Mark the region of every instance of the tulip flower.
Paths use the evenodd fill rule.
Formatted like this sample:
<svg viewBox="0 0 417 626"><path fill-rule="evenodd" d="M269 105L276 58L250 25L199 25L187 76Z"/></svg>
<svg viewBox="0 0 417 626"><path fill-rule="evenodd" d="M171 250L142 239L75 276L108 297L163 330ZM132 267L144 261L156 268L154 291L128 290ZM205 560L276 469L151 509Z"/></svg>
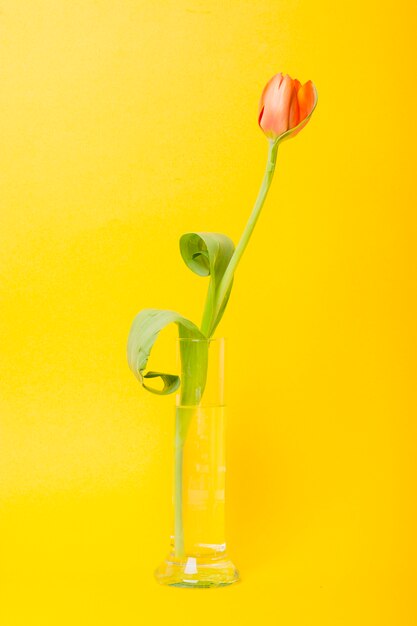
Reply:
<svg viewBox="0 0 417 626"><path fill-rule="evenodd" d="M216 303L214 307L214 318L218 324L218 316L224 306L230 291L235 271L248 243L257 222L273 179L276 163L278 147L283 140L295 136L308 122L317 104L317 91L312 81L307 81L303 86L297 79L293 79L288 75L283 76L282 73L278 73L268 82L263 91L260 101L258 123L270 141L266 168L259 192L252 211L243 233L223 276L220 281L217 293ZM213 324L207 329L211 332L216 328Z"/></svg>
<svg viewBox="0 0 417 626"><path fill-rule="evenodd" d="M278 73L268 82L263 91L259 105L259 115L258 122L261 128L269 139L282 141L287 138L294 137L307 123L317 103L317 93L313 81L307 81L303 86L297 79L293 79L288 75L283 76L282 73Z"/></svg>

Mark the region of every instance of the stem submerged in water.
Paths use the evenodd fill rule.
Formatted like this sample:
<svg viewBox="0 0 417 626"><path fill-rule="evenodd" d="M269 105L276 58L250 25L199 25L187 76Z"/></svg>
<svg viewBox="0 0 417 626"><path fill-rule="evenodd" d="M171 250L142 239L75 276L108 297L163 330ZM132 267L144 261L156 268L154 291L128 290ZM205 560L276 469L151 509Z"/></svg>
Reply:
<svg viewBox="0 0 417 626"><path fill-rule="evenodd" d="M174 529L174 541L175 555L178 559L184 556L184 541L183 518L183 508L182 504L183 500L183 456L185 439L181 435L181 409L178 407L176 418L175 449L174 493L174 508L175 512Z"/></svg>
<svg viewBox="0 0 417 626"><path fill-rule="evenodd" d="M187 434L192 420L203 395L206 383L208 363L208 351L209 341L180 338L181 378L181 386L180 403L176 411L175 436L174 499L174 547L175 557L182 558L185 553L183 507L184 486L183 475L183 468L184 450Z"/></svg>

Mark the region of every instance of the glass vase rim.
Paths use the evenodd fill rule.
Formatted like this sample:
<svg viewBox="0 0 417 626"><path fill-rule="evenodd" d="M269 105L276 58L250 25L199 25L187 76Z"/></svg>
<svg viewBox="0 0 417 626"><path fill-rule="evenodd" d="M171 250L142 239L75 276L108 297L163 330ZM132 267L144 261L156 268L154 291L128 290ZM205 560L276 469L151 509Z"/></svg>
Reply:
<svg viewBox="0 0 417 626"><path fill-rule="evenodd" d="M205 338L207 337L200 338L188 337L177 337L176 340L178 343L185 342L206 343L213 343L217 342L219 343L224 342L228 339L227 338L226 336L218 336L214 337Z"/></svg>

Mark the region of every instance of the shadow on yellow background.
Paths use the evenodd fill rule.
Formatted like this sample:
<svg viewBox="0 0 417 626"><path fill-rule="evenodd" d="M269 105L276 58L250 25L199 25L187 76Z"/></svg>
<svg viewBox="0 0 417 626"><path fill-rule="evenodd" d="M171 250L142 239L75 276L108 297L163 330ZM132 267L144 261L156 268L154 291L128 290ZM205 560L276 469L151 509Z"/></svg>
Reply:
<svg viewBox="0 0 417 626"><path fill-rule="evenodd" d="M36 0L17 3L6 0L0 6L1 356L0 364L1 626L180 624L239 624L411 626L417 622L413 589L415 578L416 250L415 122L416 12L413 2L260 1L256 2L94 0L83 2ZM169 547L173 400L146 395L125 364L125 344L132 317L144 306L174 308L198 322L206 285L183 266L178 250L179 235L190 230L218 230L238 239L255 198L266 158L267 143L257 126L257 104L263 84L278 70L317 84L320 104L306 130L280 149L277 175L258 227L238 271L232 298L220 332L229 339L228 534L230 552L241 570L243 583L229 589L189 592L156 586L151 573ZM166 334L159 349L161 359L171 360L174 334Z"/></svg>

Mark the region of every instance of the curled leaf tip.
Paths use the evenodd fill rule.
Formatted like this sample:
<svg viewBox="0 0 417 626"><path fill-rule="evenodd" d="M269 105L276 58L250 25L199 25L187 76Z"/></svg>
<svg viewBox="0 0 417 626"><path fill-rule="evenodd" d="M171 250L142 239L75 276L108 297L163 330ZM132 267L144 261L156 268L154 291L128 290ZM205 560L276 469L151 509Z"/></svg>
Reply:
<svg viewBox="0 0 417 626"><path fill-rule="evenodd" d="M175 392L180 387L180 379L177 375L155 371L145 372L152 348L161 330L171 323L177 324L180 337L188 337L200 339L205 339L203 335L196 325L176 312L170 310L144 309L135 317L130 330L127 347L127 357L129 366L141 385L147 390L158 395L167 395ZM163 384L162 390L147 384L145 380L150 380L160 378Z"/></svg>
<svg viewBox="0 0 417 626"><path fill-rule="evenodd" d="M207 336L211 336L220 321L229 297L231 288L229 290L223 306L216 316L215 303L220 282L234 253L234 243L229 237L221 233L199 232L185 233L180 239L180 249L181 255L188 268L199 276L211 276L201 328L202 332Z"/></svg>

